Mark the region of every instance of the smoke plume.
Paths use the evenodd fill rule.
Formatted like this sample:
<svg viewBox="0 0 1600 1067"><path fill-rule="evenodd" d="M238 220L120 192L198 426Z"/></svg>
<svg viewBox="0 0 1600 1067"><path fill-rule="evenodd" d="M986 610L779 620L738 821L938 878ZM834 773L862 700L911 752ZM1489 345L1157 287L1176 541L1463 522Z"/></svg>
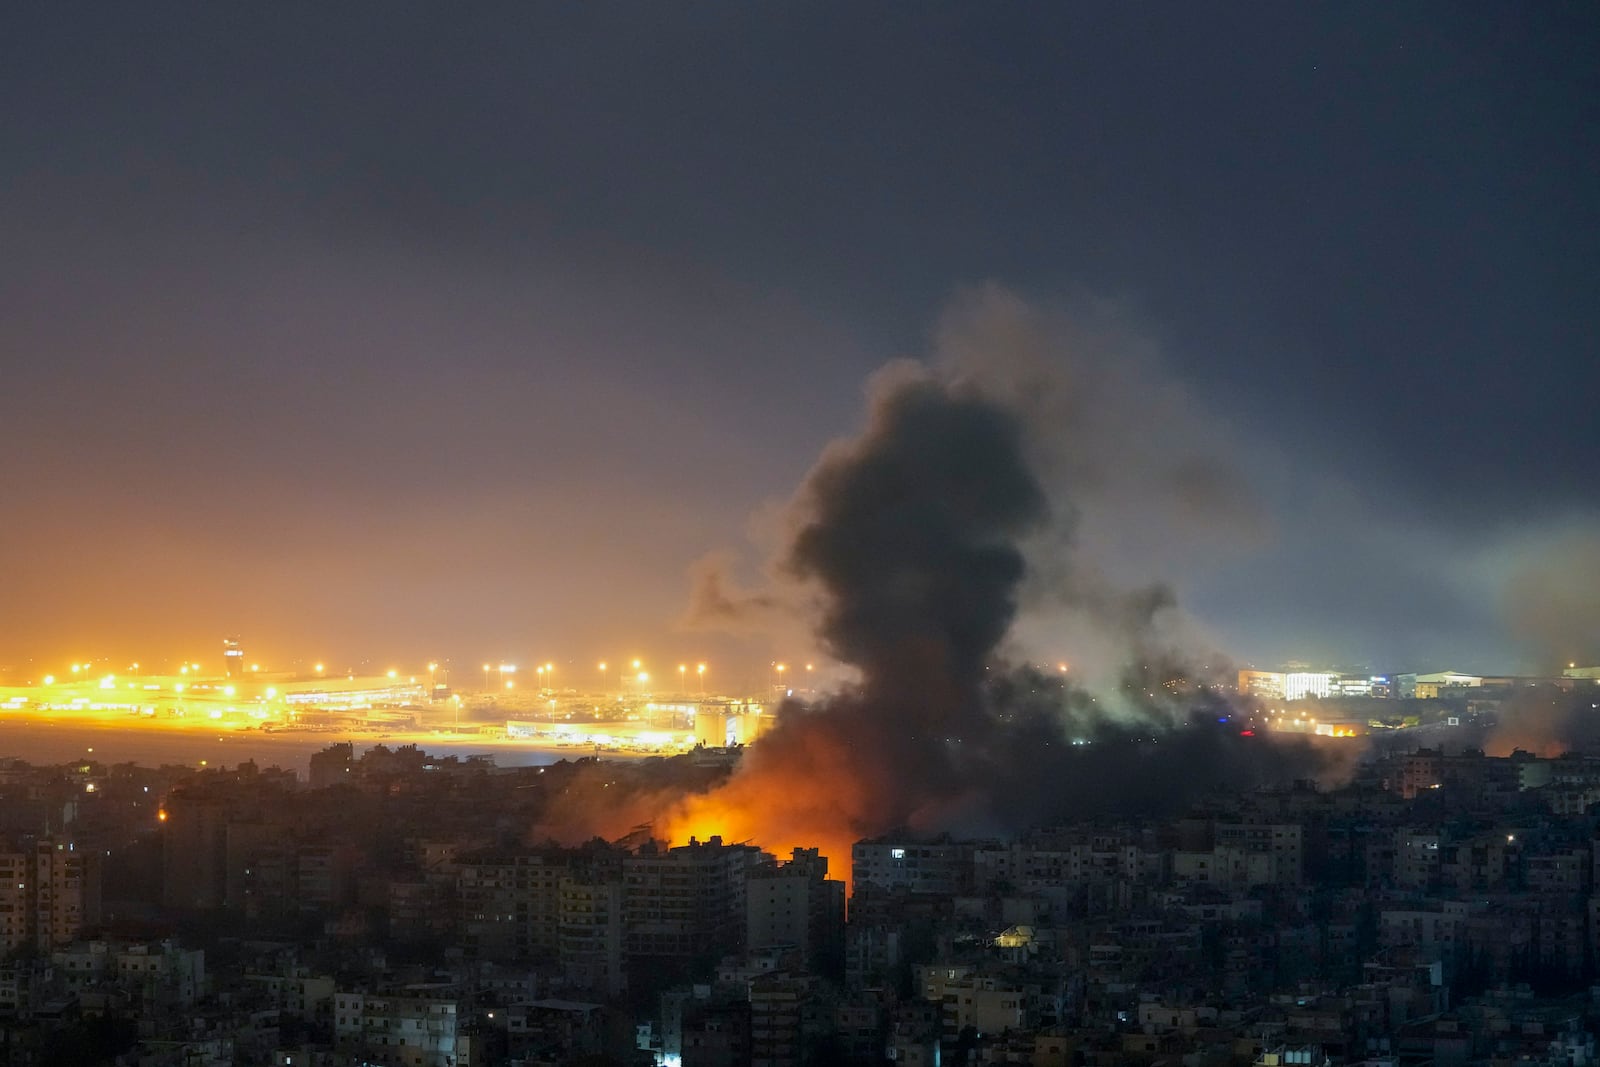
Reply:
<svg viewBox="0 0 1600 1067"><path fill-rule="evenodd" d="M1573 681L1571 690L1552 685L1534 685L1519 688L1497 711L1497 720L1486 736L1483 745L1486 754L1505 757L1518 749L1543 757L1553 757L1572 751L1596 751L1600 747L1600 688L1591 679Z"/></svg>
<svg viewBox="0 0 1600 1067"><path fill-rule="evenodd" d="M1587 525L1526 549L1526 557L1507 577L1503 598L1510 631L1530 653L1537 670L1555 672L1571 663L1588 666L1600 661L1600 534Z"/></svg>
<svg viewBox="0 0 1600 1067"><path fill-rule="evenodd" d="M1101 503L1124 493L1146 521L1165 514L1210 529L1241 522L1234 488L1203 502L1196 494L1231 483L1216 464L1191 454L1169 459L1133 442L1141 433L1093 405L1097 388L1083 376L1049 377L1035 350L1041 342L1012 298L989 292L980 320L999 326L988 334L968 329L941 367L896 363L873 379L863 431L828 448L794 497L787 540L772 568L784 591L731 592L715 567L697 575L698 614L744 622L780 603L811 603L817 640L855 676L845 688L811 705L791 702L724 783L704 793L609 795L613 832L647 819L673 841L716 834L778 850L815 845L843 865L855 840L894 829L998 833L1114 807L1127 813L1156 811L1213 784L1305 776L1317 766L1312 752L1242 736L1211 678L1182 656L1182 624L1171 588L1161 583L1124 584L1081 551L1079 528ZM1065 675L1008 663L1007 646L1025 593L1037 610L1070 615L1114 652L1113 683L1091 691ZM1118 473L1154 474L1143 489L1119 486Z"/></svg>

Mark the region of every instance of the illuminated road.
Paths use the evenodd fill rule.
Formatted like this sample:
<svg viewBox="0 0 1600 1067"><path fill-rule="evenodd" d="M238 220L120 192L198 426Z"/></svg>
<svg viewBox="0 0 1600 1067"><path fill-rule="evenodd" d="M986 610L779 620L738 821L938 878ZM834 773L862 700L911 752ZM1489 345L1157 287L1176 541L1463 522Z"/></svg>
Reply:
<svg viewBox="0 0 1600 1067"><path fill-rule="evenodd" d="M105 764L132 762L148 766L175 764L229 766L252 760L263 767L277 765L306 777L311 755L332 744L352 740L358 754L380 743L393 747L413 743L431 754L464 756L490 754L498 766L539 766L593 754L592 749L541 745L533 742L454 736L430 731L396 732L383 735L324 732L265 733L258 730L211 729L199 725L161 726L146 721L135 726L116 720L50 720L0 712L0 757L17 757L33 763L54 764L87 757ZM609 751L603 754L608 759L640 758L635 753Z"/></svg>

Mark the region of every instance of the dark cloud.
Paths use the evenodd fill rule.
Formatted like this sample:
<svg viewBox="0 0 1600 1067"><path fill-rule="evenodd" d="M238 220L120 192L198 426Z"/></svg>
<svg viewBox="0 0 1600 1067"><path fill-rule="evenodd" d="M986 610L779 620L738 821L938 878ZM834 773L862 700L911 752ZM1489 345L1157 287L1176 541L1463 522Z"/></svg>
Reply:
<svg viewBox="0 0 1600 1067"><path fill-rule="evenodd" d="M818 640L856 674L856 680L813 704L786 704L777 726L753 745L726 783L676 799L659 789L603 794L574 832L585 836L597 820L615 834L653 808L657 829L676 839L714 834L780 849L819 844L834 858L847 855L851 840L897 827L1001 832L1120 804L1126 812L1165 809L1219 782L1264 781L1304 775L1322 766L1312 749L1242 736L1215 681L1188 666L1155 625L1174 605L1170 590L1158 584L1117 591L1100 579L1078 580L1071 565L1072 528L1085 510L1066 498L1058 511L1033 463L1040 450L1026 414L993 395L984 379L899 363L875 378L865 427L858 436L830 445L795 495L791 538L779 555L777 571L816 591ZM1119 685L1098 694L1062 676L1009 665L998 653L1015 619L1027 568L1025 544L1056 515L1071 516L1057 531L1058 604L1107 630L1123 655Z"/></svg>

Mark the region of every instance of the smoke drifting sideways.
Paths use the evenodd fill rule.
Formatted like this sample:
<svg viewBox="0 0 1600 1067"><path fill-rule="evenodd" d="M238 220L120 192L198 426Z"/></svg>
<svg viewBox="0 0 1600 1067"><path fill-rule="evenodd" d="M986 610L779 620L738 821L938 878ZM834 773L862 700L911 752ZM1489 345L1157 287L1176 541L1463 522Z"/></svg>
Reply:
<svg viewBox="0 0 1600 1067"><path fill-rule="evenodd" d="M817 638L828 653L855 672L853 684L809 706L791 702L725 781L704 792L681 793L644 782L632 790L574 790L544 828L568 836L618 836L645 822L674 843L715 834L781 851L819 845L835 863L847 863L853 841L895 830L996 835L1091 814L1153 815L1215 787L1310 777L1325 766L1314 748L1243 735L1234 723L1245 710L1233 707L1160 639L1159 621L1172 609L1171 594L1159 584L1118 594L1087 568L1075 573L1071 553L1078 502L1051 498L1038 474L1034 427L1021 408L973 374L902 363L882 371L871 385L868 420L861 434L827 449L794 498L791 534L775 565L775 575L811 592ZM1057 555L1045 573L1063 580L1062 602L1098 619L1124 650L1120 681L1111 692L1082 689L1060 674L1009 664L1004 653L1029 568L1027 550L1044 543ZM712 600L724 619L740 614L738 595L719 582ZM760 592L750 599L751 611L767 612L783 598Z"/></svg>
<svg viewBox="0 0 1600 1067"><path fill-rule="evenodd" d="M1600 752L1600 688L1592 680L1580 679L1570 691L1553 685L1534 685L1520 689L1498 709L1496 721L1484 737L1483 750L1489 756L1507 756L1520 749L1540 757L1551 758L1570 752Z"/></svg>

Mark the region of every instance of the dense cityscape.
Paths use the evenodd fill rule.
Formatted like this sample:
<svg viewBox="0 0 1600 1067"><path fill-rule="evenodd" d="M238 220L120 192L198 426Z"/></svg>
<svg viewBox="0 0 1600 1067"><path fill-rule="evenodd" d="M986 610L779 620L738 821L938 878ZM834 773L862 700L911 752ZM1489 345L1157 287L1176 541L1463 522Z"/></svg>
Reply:
<svg viewBox="0 0 1600 1067"><path fill-rule="evenodd" d="M1452 672L1360 677L1317 671L1237 672L1227 723L1177 725L1169 736L1101 744L1181 744L1183 731L1221 729L1234 741L1271 746L1277 730L1360 751L1323 780L1234 781L1135 819L1115 813L1024 828L1007 836L891 831L854 841L844 856L710 835L674 841L647 823L608 840L560 824L573 795L706 793L736 773L746 745L729 741L729 715L758 715L759 702L675 696L693 742L675 754L565 752L566 735L533 712L473 731L481 753L449 757L386 740L402 717L413 733L457 728L455 694L388 680L283 683L286 692L364 693L360 708L336 696L308 723L250 716L253 728L349 733L313 752L303 772L262 765L148 767L91 756L53 764L0 760L1 1025L8 1064L90 1062L121 1055L141 1064L647 1065L914 1064L1593 1063L1600 975L1600 756L1567 750L1600 693L1600 668L1574 666L1551 678L1489 678ZM562 694L556 705L610 708L621 725L650 705L623 694ZM5 712L49 731L56 713L14 699ZM540 744L538 765L500 765L502 749ZM155 720L143 688L131 707L99 710ZM767 716L807 714L793 698L768 704ZM1497 739L1515 735L1533 747L1496 751ZM1530 693L1559 713L1530 716Z"/></svg>
<svg viewBox="0 0 1600 1067"><path fill-rule="evenodd" d="M0 1067L1600 1067L1600 358L1600 6L1589 0L1486 4L775 2L83 4L0 2L0 887Z"/></svg>

